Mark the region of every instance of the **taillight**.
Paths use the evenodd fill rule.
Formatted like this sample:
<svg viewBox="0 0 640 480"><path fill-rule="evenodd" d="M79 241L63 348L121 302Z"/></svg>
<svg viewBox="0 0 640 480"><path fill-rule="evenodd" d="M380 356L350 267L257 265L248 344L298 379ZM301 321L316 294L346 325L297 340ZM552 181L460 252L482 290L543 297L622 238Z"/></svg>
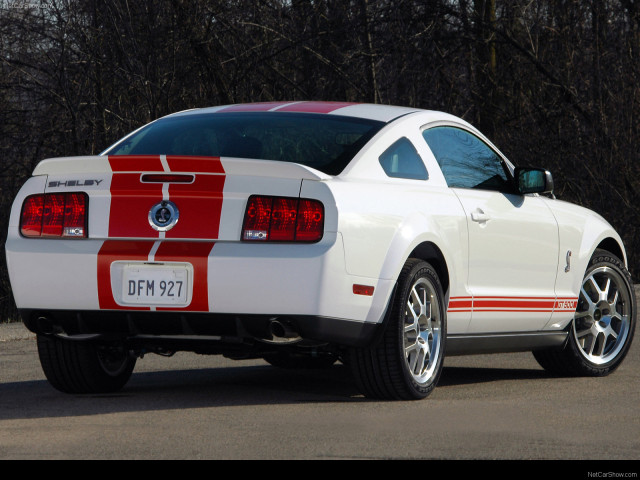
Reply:
<svg viewBox="0 0 640 480"><path fill-rule="evenodd" d="M51 193L33 195L26 198L23 204L20 226L21 234L26 237L51 237L74 238L87 238L87 209L88 199L86 193Z"/></svg>
<svg viewBox="0 0 640 480"><path fill-rule="evenodd" d="M257 196L250 196L245 213L242 234L242 240L249 241L292 242L317 242L322 238L324 227L324 208L322 203L316 200L285 197Z"/></svg>

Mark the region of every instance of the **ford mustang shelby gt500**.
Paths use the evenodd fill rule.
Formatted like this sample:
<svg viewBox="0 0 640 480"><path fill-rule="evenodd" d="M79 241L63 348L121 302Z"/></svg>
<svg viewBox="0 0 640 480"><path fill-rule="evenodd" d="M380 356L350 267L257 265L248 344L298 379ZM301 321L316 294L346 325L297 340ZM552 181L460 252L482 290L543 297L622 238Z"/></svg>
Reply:
<svg viewBox="0 0 640 480"><path fill-rule="evenodd" d="M6 249L13 294L26 326L36 334L41 365L51 385L64 392L106 392L122 388L129 379L137 358L148 352L167 354L181 350L243 358L260 358L281 367L320 367L340 360L349 365L362 392L369 397L397 399L424 398L437 384L445 355L531 350L544 369L566 375L606 375L619 365L629 349L635 325L635 299L622 240L607 222L592 211L554 199L552 176L544 169L515 167L475 127L452 115L413 108L347 103L283 102L223 106L179 112L143 126L97 156L44 159L18 194L12 209Z"/></svg>

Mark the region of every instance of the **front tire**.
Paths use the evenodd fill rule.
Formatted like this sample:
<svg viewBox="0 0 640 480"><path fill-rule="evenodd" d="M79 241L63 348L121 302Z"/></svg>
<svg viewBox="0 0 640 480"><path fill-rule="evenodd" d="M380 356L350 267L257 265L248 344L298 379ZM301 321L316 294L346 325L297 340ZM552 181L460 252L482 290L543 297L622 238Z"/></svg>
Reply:
<svg viewBox="0 0 640 480"><path fill-rule="evenodd" d="M72 341L53 336L37 335L37 344L40 361L44 372L47 379L53 387L62 392L79 394L90 393L106 393L118 391L126 384L131 376L137 359L121 345L103 345L80 341Z"/></svg>
<svg viewBox="0 0 640 480"><path fill-rule="evenodd" d="M367 397L383 399L421 399L427 397L435 387L442 369L446 332L446 312L442 287L436 271L430 264L418 259L409 259L402 270L394 296L390 313L387 319L382 339L370 348L352 348L349 363L359 388Z"/></svg>
<svg viewBox="0 0 640 480"><path fill-rule="evenodd" d="M534 355L539 364L552 373L573 376L605 376L612 372L621 364L629 349L633 338L636 320L636 305L635 294L630 275L620 260L615 255L603 250L596 250L590 262L584 277L579 296L577 309L569 331L568 339L564 349L557 351L537 351Z"/></svg>

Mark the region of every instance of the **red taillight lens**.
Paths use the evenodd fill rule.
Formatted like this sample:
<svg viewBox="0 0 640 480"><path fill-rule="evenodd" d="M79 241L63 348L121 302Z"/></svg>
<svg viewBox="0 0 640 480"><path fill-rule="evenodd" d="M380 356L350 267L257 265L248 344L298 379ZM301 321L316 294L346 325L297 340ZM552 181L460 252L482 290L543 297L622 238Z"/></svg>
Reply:
<svg viewBox="0 0 640 480"><path fill-rule="evenodd" d="M316 200L285 197L250 196L245 214L241 240L250 241L296 242L317 242L322 238L324 226L324 209L322 203Z"/></svg>
<svg viewBox="0 0 640 480"><path fill-rule="evenodd" d="M49 194L44 197L43 219L42 228L42 236L52 237L58 237L62 236L64 216L65 206L65 194Z"/></svg>
<svg viewBox="0 0 640 480"><path fill-rule="evenodd" d="M296 231L296 241L313 242L318 241L322 238L324 223L324 209L322 203L314 200L301 199L299 203L298 212L298 217Z"/></svg>
<svg viewBox="0 0 640 480"><path fill-rule="evenodd" d="M69 193L65 195L65 204L63 230L62 236L66 237L87 237L87 198L86 194L80 193Z"/></svg>
<svg viewBox="0 0 640 480"><path fill-rule="evenodd" d="M298 204L298 200L294 198L274 198L272 208L271 220L268 240L275 241L293 241L296 230L296 221Z"/></svg>
<svg viewBox="0 0 640 480"><path fill-rule="evenodd" d="M20 226L22 235L30 237L35 236L40 236L42 232L43 209L44 205L44 195L35 195L27 198L23 204Z"/></svg>
<svg viewBox="0 0 640 480"><path fill-rule="evenodd" d="M271 209L273 201L272 197L258 197L252 196L249 200L245 214L242 236L242 240L267 240L268 238L271 219Z"/></svg>
<svg viewBox="0 0 640 480"><path fill-rule="evenodd" d="M44 194L32 195L26 199L23 205L20 227L21 235L28 237L87 238L87 195L83 193L56 193L54 194Z"/></svg>

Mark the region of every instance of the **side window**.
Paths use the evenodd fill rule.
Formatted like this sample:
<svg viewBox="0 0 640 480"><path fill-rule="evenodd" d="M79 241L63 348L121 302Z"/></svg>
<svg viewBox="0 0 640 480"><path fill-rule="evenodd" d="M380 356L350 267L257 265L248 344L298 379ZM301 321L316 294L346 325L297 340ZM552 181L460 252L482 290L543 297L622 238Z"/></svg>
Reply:
<svg viewBox="0 0 640 480"><path fill-rule="evenodd" d="M487 190L494 190L511 193L513 191L513 187L502 159L487 145L475 136L464 130L452 127L435 127L424 131L423 136L438 162L449 187L482 189Z"/></svg>
<svg viewBox="0 0 640 480"><path fill-rule="evenodd" d="M390 146L379 158L380 163L385 172L389 177L423 180L428 180L428 173L422 160L415 148L409 139L403 137Z"/></svg>

